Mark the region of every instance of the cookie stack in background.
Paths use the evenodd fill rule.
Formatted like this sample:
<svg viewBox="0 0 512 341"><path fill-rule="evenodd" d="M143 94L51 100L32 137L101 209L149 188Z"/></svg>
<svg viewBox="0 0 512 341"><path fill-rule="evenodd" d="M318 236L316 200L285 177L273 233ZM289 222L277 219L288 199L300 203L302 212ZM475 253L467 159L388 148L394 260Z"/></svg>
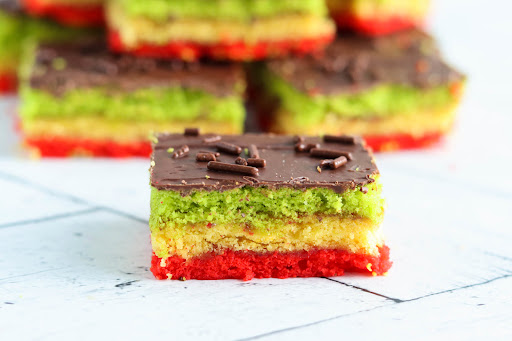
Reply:
<svg viewBox="0 0 512 341"><path fill-rule="evenodd" d="M39 42L52 41L69 41L74 40L82 36L98 34L95 30L65 27L51 20L29 16L27 12L20 2L16 0L0 0L0 95L12 93L16 91L18 82L18 71L26 49L28 45Z"/></svg>
<svg viewBox="0 0 512 341"><path fill-rule="evenodd" d="M106 0L18 0L22 2L26 12L35 17L46 17L67 26L74 27L101 27L105 25L103 6Z"/></svg>
<svg viewBox="0 0 512 341"><path fill-rule="evenodd" d="M20 116L25 144L41 156L149 156L150 150L149 133L153 131L179 132L186 127L200 127L202 132L238 134L243 132L247 106L256 117L248 129L290 134L356 134L364 136L368 144L376 150L390 150L425 147L437 142L452 126L456 107L463 90L465 78L443 61L433 39L416 28L422 23L428 8L428 1L364 0L211 0L80 0L0 0L0 42L11 55L0 59L0 88L11 91L15 83L14 70L20 69ZM31 36L28 21L55 27L52 34ZM105 19L107 29L102 34L82 28L102 25Z"/></svg>
<svg viewBox="0 0 512 341"><path fill-rule="evenodd" d="M374 150L381 151L428 147L438 142L452 127L455 117L455 111L464 88L465 77L444 62L433 38L419 29L427 12L428 1L422 0L399 1L389 0L328 0L329 9L339 28L336 40L321 53L302 58L289 58L285 60L276 60L251 67L249 74L254 89L251 93L260 113L260 120L265 129L276 133L293 134L351 134L362 135Z"/></svg>

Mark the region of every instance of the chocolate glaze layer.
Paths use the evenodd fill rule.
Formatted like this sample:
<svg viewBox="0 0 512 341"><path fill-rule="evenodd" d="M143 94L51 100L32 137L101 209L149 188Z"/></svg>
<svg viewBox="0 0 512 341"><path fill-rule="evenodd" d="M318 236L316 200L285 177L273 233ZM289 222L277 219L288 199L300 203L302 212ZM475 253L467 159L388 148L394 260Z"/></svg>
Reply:
<svg viewBox="0 0 512 341"><path fill-rule="evenodd" d="M293 57L287 60L278 60L272 61L267 64L270 70L302 92L330 95L345 93L355 93L382 84L392 84L409 86L421 88L430 88L462 80L464 76L445 63L441 58L437 47L433 38L418 30L411 30L391 35L374 38L360 36L348 33L338 37L323 53L304 57Z"/></svg>
<svg viewBox="0 0 512 341"><path fill-rule="evenodd" d="M95 39L89 39L70 44L54 43L40 44L35 53L35 64L30 77L30 83L31 87L49 92L56 96L61 96L70 90L89 88L102 88L110 93L122 93L135 91L144 88L160 88L179 87L196 90L201 90L217 96L228 96L236 93L238 85L244 82L243 71L240 66L233 64L209 61L186 63L176 60L161 60L146 58L138 58L127 55L120 55L109 52L105 42Z"/></svg>
<svg viewBox="0 0 512 341"><path fill-rule="evenodd" d="M0 11L14 15L23 15L24 13L23 8L19 0L0 0Z"/></svg>
<svg viewBox="0 0 512 341"><path fill-rule="evenodd" d="M200 151L217 151L216 143L203 143L204 138L212 135L202 135L197 137L187 136L180 134L162 134L157 136L158 142L153 145L152 165L150 169L152 186L160 190L171 190L186 193L194 190L221 191L229 190L246 186L255 187L306 189L311 188L328 188L340 193L375 181L371 177L379 173L372 155L363 145L360 138L356 138L356 143L352 145L347 145L323 142L321 138L315 137L306 137L304 143L319 143L322 148L336 149L349 152L354 156L347 164L337 169L324 169L319 172L317 168L321 160L311 157L309 153L295 151L295 143L293 137L265 134L253 134L222 136L222 141L237 145L245 149L252 144L256 145L259 153L259 157L266 160L266 168L259 168L257 176L252 177L241 174L215 171L207 169L207 163L196 161L196 154ZM179 149L186 144L190 150L188 156L179 159L173 158L169 148ZM222 152L216 159L220 162L234 164L238 156ZM245 158L249 157L243 150L241 156Z"/></svg>

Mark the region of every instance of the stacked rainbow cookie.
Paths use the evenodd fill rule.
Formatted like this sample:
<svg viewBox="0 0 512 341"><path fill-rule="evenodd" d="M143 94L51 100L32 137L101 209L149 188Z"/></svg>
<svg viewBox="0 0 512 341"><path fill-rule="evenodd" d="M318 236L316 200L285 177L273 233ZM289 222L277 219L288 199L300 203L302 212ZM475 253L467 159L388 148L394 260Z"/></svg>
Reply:
<svg viewBox="0 0 512 341"><path fill-rule="evenodd" d="M330 0L326 0L331 15L339 27L355 31L369 35L382 35L392 33L401 30L417 27L422 25L429 8L430 0Z"/></svg>
<svg viewBox="0 0 512 341"><path fill-rule="evenodd" d="M37 17L46 17L68 26L89 27L99 27L104 25L104 14L103 7L105 0L21 0L28 13Z"/></svg>
<svg viewBox="0 0 512 341"><path fill-rule="evenodd" d="M22 126L27 144L39 152L41 156L64 156L79 155L123 157L132 156L149 157L151 150L149 136L150 131L180 131L190 125L200 127L205 131L214 131L227 134L242 132L245 114L243 99L245 84L243 72L240 65L209 61L184 63L176 60L158 60L111 54L103 41L93 40L66 44L48 43L39 45L30 63L31 71L22 90L24 102L21 108Z"/></svg>
<svg viewBox="0 0 512 341"><path fill-rule="evenodd" d="M352 136L296 137L259 134L231 135L227 136L206 134L202 136L197 129L187 129L184 134L160 134L155 136L150 172L152 185L150 228L154 255L151 270L158 279L244 279L275 277L279 278L323 276L339 276L347 272L358 272L370 275L384 275L391 266L388 248L385 244L380 226L385 209L379 172L371 153L360 139Z"/></svg>
<svg viewBox="0 0 512 341"><path fill-rule="evenodd" d="M321 49L333 40L334 24L326 17L327 9L323 0L216 0L212 1L194 0L179 1L173 0L154 0L143 2L136 0L111 0L107 10L111 48L117 51L133 53L137 55L159 57L176 57L188 60L203 57L234 60L253 60L295 54L303 54Z"/></svg>
<svg viewBox="0 0 512 341"><path fill-rule="evenodd" d="M321 56L294 57L283 60L275 60L255 67L251 70L254 98L259 107L261 125L272 132L288 134L355 134L364 136L369 146L378 151L385 151L401 149L427 147L435 143L452 129L455 118L455 112L464 88L465 77L442 60L433 38L422 32L414 29L375 38L364 37L351 33L340 35Z"/></svg>
<svg viewBox="0 0 512 341"><path fill-rule="evenodd" d="M202 1L152 0L143 2L128 0L112 0L105 3L108 39L60 44L50 43L40 44L33 51L33 58L27 58L22 86L21 124L26 144L39 155L63 157L77 155L126 157L131 156L150 156L150 142L147 137L151 131L180 131L187 126L198 126L205 132L240 134L244 129L246 79L244 69L236 61L251 61L273 57L303 55L324 49L335 37L335 25L329 18L326 4L321 0L292 1L254 0L226 0ZM68 8L65 0L50 0L41 12L50 17L56 13L69 13L72 20L74 11L52 11L52 4L62 9ZM97 2L72 2L74 10L79 11ZM35 13L38 6L29 6L35 2L27 1L29 13ZM62 17L56 16L60 22L66 22Z"/></svg>
<svg viewBox="0 0 512 341"><path fill-rule="evenodd" d="M19 68L22 60L26 54L27 46L34 43L49 41L69 41L81 36L94 34L92 31L66 28L57 23L44 19L30 17L18 0L0 0L0 94L13 93L17 90Z"/></svg>
<svg viewBox="0 0 512 341"><path fill-rule="evenodd" d="M258 109L260 121L265 130L285 134L356 134L364 136L369 146L378 151L429 147L439 142L451 129L455 120L456 109L465 88L465 76L444 61L434 39L419 28L424 21L429 4L428 0L397 1L393 0L327 0L330 11L339 28L337 38L324 52L302 57L293 57L252 66L249 74L252 87L251 95Z"/></svg>

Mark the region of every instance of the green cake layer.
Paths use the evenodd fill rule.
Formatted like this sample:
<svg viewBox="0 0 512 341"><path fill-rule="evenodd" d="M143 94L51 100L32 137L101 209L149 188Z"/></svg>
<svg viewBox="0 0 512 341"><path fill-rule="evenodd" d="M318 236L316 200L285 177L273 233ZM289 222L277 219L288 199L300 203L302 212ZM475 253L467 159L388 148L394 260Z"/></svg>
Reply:
<svg viewBox="0 0 512 341"><path fill-rule="evenodd" d="M301 222L302 216L318 215L341 215L345 217L361 217L370 219L378 223L382 219L384 208L384 201L381 195L381 186L378 176L375 182L366 186L369 193L365 194L358 188L339 194L329 189L319 188L304 190L298 190L287 188L273 190L266 188L243 187L238 189L221 192L211 191L194 191L184 196L179 192L152 188L151 197L151 210L150 225L153 229L162 227L181 228L187 224L203 224L209 222L219 224L228 224L247 223L251 230L263 233L279 228L278 223L273 219L283 219L287 221Z"/></svg>
<svg viewBox="0 0 512 341"><path fill-rule="evenodd" d="M24 85L21 91L24 103L21 109L23 119L55 118L100 117L110 119L118 119L134 121L166 121L170 120L185 121L193 121L199 119L220 122L229 122L243 127L245 112L242 96L234 96L219 98L201 91L196 91L179 88L144 89L132 92L112 94L107 89L79 89L70 91L59 97L41 90L34 89Z"/></svg>
<svg viewBox="0 0 512 341"><path fill-rule="evenodd" d="M0 70L9 69L15 69L21 56L23 36L22 26L23 28L23 22L20 18L11 16L0 11Z"/></svg>
<svg viewBox="0 0 512 341"><path fill-rule="evenodd" d="M174 17L185 17L219 19L248 20L257 17L266 17L278 15L286 13L291 13L295 14L300 13L324 16L327 12L324 1L316 0L211 0L189 0L185 1L171 0L152 0L148 3L143 1L135 0L114 0L122 5L124 11L127 15L134 16L143 16L155 20L162 21Z"/></svg>
<svg viewBox="0 0 512 341"><path fill-rule="evenodd" d="M419 110L433 110L445 107L455 101L449 85L439 86L426 89L415 88L410 86L394 85L381 85L354 93L349 93L337 95L307 94L300 92L281 78L266 71L260 82L264 82L266 88L265 91L279 99L281 107L289 112L294 113L294 119L298 125L309 125L323 122L327 115L335 115L346 118L381 118L396 115L414 115ZM311 84L312 92L314 94L314 84Z"/></svg>

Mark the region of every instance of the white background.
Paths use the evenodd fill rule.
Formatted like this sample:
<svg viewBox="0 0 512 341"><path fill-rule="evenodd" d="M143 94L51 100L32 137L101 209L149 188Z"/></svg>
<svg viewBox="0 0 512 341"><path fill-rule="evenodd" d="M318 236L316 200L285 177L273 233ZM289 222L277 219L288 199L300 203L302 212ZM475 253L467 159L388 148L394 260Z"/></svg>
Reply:
<svg viewBox="0 0 512 341"><path fill-rule="evenodd" d="M141 339L297 340L317 338L342 339L512 339L512 115L510 103L512 96L512 7L508 1L438 0L434 8L430 27L438 38L448 60L468 74L469 84L456 129L444 146L428 151L378 155L378 164L383 175L388 208L384 226L395 263L388 276L375 278L350 275L336 278L238 281L156 281L148 270L151 252L147 222L149 210L148 160L97 160L79 159L31 161L21 150L13 131L15 99L0 101L0 340Z"/></svg>

